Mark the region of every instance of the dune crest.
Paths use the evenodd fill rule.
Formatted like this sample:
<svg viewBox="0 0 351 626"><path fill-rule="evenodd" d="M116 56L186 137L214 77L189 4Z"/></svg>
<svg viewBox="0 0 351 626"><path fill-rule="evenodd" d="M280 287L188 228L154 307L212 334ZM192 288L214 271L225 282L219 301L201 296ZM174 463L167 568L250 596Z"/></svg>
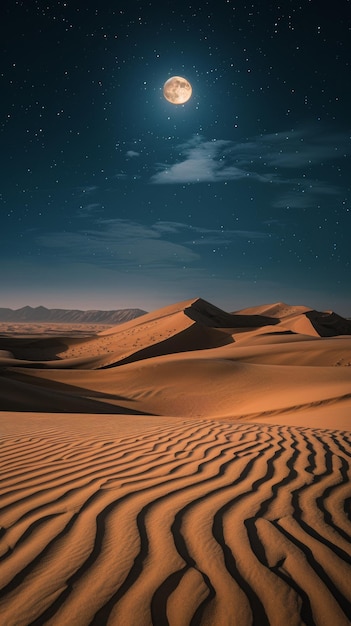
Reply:
<svg viewBox="0 0 351 626"><path fill-rule="evenodd" d="M250 307L237 312L238 314L253 315L257 314L270 316L279 319L290 316L305 313L311 310L307 307L302 305L290 305L283 302L278 302L272 304L262 305L254 307Z"/></svg>

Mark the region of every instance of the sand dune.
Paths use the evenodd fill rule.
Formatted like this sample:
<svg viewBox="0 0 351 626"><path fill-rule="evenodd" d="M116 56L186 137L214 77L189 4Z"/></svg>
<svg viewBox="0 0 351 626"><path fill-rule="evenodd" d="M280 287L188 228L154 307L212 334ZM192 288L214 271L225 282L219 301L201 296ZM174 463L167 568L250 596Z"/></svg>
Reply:
<svg viewBox="0 0 351 626"><path fill-rule="evenodd" d="M351 444L351 324L335 314L277 303L229 314L198 298L174 305L87 337L3 337L0 342L0 469L0 623L9 626L49 625L66 626L193 626L346 625L351 623L351 511L350 466Z"/></svg>
<svg viewBox="0 0 351 626"><path fill-rule="evenodd" d="M6 338L2 340L3 355L0 360L3 367L0 379L0 399L5 410L94 412L98 413L127 412L161 415L234 419L266 419L267 415L278 412L296 414L306 408L340 403L339 420L343 419L351 400L351 335L320 337L308 318L304 307L292 307L289 315L286 305L266 307L259 313L257 309L251 314L228 314L200 299L196 299L172 305L87 338L60 337L56 338ZM334 319L334 334L341 327L348 329L349 322L327 314L329 321ZM285 314L280 318L269 317L266 313L274 309L275 314Z"/></svg>

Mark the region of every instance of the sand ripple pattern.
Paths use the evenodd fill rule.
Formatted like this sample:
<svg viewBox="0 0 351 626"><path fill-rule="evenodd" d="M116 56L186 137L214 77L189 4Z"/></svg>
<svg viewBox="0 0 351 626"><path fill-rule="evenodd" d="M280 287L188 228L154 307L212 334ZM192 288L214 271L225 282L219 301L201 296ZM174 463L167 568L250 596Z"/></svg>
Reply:
<svg viewBox="0 0 351 626"><path fill-rule="evenodd" d="M246 626L349 625L351 615L350 432L293 427L189 420L178 426L165 426L133 436L106 438L73 437L51 429L36 436L3 439L0 448L1 489L0 496L0 622L7 626L69 625L80 626Z"/></svg>

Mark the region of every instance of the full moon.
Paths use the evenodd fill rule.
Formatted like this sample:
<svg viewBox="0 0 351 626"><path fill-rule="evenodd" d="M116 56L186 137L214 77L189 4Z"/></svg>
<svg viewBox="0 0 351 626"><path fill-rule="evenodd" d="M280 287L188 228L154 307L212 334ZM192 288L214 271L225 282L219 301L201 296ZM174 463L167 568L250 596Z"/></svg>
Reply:
<svg viewBox="0 0 351 626"><path fill-rule="evenodd" d="M183 104L189 100L192 94L192 89L191 85L187 79L183 77L177 76L173 76L166 81L163 87L163 94L166 100L173 104Z"/></svg>

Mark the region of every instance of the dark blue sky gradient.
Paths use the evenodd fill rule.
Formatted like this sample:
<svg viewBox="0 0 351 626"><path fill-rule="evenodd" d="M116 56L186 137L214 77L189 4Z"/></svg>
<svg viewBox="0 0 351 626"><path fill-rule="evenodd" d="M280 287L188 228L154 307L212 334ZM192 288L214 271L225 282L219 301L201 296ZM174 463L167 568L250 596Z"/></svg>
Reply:
<svg viewBox="0 0 351 626"><path fill-rule="evenodd" d="M351 315L350 245L351 225L350 196L350 62L351 6L348 0L339 0L337 11L316 0L243 2L220 0L205 2L61 2L4 1L1 11L1 203L1 306L19 307L24 305L106 309L136 306L148 309L199 296L229 310L281 300ZM162 96L162 84L173 74L184 75L193 85L193 98L183 106L170 105Z"/></svg>

